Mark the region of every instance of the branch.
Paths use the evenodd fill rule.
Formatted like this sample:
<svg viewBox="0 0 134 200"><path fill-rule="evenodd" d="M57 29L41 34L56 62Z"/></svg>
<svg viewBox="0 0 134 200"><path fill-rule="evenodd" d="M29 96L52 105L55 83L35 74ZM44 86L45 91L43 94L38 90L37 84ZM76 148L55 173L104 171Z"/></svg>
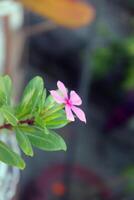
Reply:
<svg viewBox="0 0 134 200"><path fill-rule="evenodd" d="M19 124L23 124L32 125L34 124L34 118L31 119L21 120L17 123ZM7 129L12 130L13 126L9 123L6 123L0 126L0 130L3 129Z"/></svg>

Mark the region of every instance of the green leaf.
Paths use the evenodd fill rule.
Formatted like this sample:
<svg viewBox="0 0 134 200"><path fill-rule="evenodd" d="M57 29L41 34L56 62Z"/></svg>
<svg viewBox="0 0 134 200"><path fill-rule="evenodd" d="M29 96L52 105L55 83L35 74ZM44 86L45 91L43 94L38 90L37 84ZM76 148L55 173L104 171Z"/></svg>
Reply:
<svg viewBox="0 0 134 200"><path fill-rule="evenodd" d="M11 93L12 91L12 82L11 78L7 75L5 75L3 79L4 79L4 89L7 95L7 99L10 104Z"/></svg>
<svg viewBox="0 0 134 200"><path fill-rule="evenodd" d="M6 100L7 100L4 92L0 90L0 107L4 105L5 103L6 105Z"/></svg>
<svg viewBox="0 0 134 200"><path fill-rule="evenodd" d="M58 129L63 127L67 125L69 122L66 117L65 111L64 110L60 110L56 112L51 114L51 115L48 116L44 118L44 122L45 122L47 128L50 129Z"/></svg>
<svg viewBox="0 0 134 200"><path fill-rule="evenodd" d="M38 76L34 78L33 78L26 87L24 91L24 92L21 103L20 104L17 109L16 115L17 115L19 119L21 119L26 118L24 117L28 115L35 114L38 110L39 109L38 107L41 103L39 102L42 102L42 96L44 87L44 83L42 78Z"/></svg>
<svg viewBox="0 0 134 200"><path fill-rule="evenodd" d="M45 134L49 134L50 133L48 129L45 127L44 126L44 130Z"/></svg>
<svg viewBox="0 0 134 200"><path fill-rule="evenodd" d="M44 121L40 116L36 116L35 119L35 125L40 126L38 127L44 128L46 126Z"/></svg>
<svg viewBox="0 0 134 200"><path fill-rule="evenodd" d="M6 104L7 105L11 104L10 103L12 88L12 82L9 76L5 75L7 76L0 76L0 95L4 96L3 97L3 104L2 105Z"/></svg>
<svg viewBox="0 0 134 200"><path fill-rule="evenodd" d="M24 125L19 124L18 127L18 128L24 132L24 133L28 133L27 132L32 134L36 132L38 132L40 134L44 135L44 133L42 129L42 128L39 127L34 125L32 126L25 125L23 124Z"/></svg>
<svg viewBox="0 0 134 200"><path fill-rule="evenodd" d="M51 95L46 99L45 106L45 107L42 113L41 114L41 115L43 122L48 129L56 129L61 128L68 124L70 122L67 119L65 111L63 109L64 105L60 105L56 103Z"/></svg>
<svg viewBox="0 0 134 200"><path fill-rule="evenodd" d="M56 102L52 96L50 94L46 99L44 107L44 109L43 113L45 113L45 115L49 115L51 112L51 114L58 111L63 109L64 107L65 106L57 103Z"/></svg>
<svg viewBox="0 0 134 200"><path fill-rule="evenodd" d="M127 75L126 74L126 79L124 80L122 85L123 87L123 89L128 90L132 90L133 92L134 88L134 64L128 68L126 73Z"/></svg>
<svg viewBox="0 0 134 200"><path fill-rule="evenodd" d="M66 119L60 118L53 120L46 123L46 127L49 129L57 129L62 128L68 124L70 122Z"/></svg>
<svg viewBox="0 0 134 200"><path fill-rule="evenodd" d="M2 106L0 109L0 111L1 113L8 123L9 123L13 126L16 126L18 122L17 118L16 118L12 109L10 108L12 107L6 106Z"/></svg>
<svg viewBox="0 0 134 200"><path fill-rule="evenodd" d="M53 106L55 104L55 105L60 105L55 102L54 98L51 95L48 96L45 102L45 107L48 107L49 108L49 105L51 109L51 104ZM55 103L56 103L56 104Z"/></svg>
<svg viewBox="0 0 134 200"><path fill-rule="evenodd" d="M62 150L66 151L67 148L65 143L63 139L57 134L53 132L49 132L51 133L45 135L42 137L41 135L33 134L28 134L28 136L31 142L34 146L43 150L50 151L57 151Z"/></svg>
<svg viewBox="0 0 134 200"><path fill-rule="evenodd" d="M43 130L45 134L49 134L48 129L47 131L46 125L42 118L40 116L36 116L35 121L34 125L35 123L36 127L37 125L39 129L40 128L42 132Z"/></svg>
<svg viewBox="0 0 134 200"><path fill-rule="evenodd" d="M21 126L23 127L19 127L23 130L25 130L25 132L29 138L30 142L36 147L43 150L50 151L57 151L62 150L66 151L67 148L65 143L62 137L54 132L53 131L49 131L49 134L43 134L45 133L40 131L42 130L34 128L32 129L33 128L26 129L28 128Z"/></svg>
<svg viewBox="0 0 134 200"><path fill-rule="evenodd" d="M39 112L40 113L44 107L46 98L46 89L44 89L42 93L41 100L40 99L39 103L38 107L40 108L38 108Z"/></svg>
<svg viewBox="0 0 134 200"><path fill-rule="evenodd" d="M19 145L22 150L25 154L29 156L33 156L33 150L30 142L29 139L25 133L17 127L15 128L14 129L16 133L16 137Z"/></svg>
<svg viewBox="0 0 134 200"><path fill-rule="evenodd" d="M21 157L10 149L7 145L0 141L0 161L1 161L11 166L15 166L21 169L24 169L25 167L25 163Z"/></svg>

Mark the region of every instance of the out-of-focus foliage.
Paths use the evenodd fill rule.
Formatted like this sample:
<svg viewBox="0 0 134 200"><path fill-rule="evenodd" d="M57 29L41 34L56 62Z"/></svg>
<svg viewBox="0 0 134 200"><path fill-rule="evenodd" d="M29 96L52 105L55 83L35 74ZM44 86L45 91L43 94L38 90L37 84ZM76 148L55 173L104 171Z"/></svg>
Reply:
<svg viewBox="0 0 134 200"><path fill-rule="evenodd" d="M126 191L128 193L133 193L134 191L134 183L133 185L134 177L134 166L133 165L128 167L126 167L128 168L123 171L123 175L125 179L126 180L128 185L127 184Z"/></svg>
<svg viewBox="0 0 134 200"><path fill-rule="evenodd" d="M134 9L134 1L132 0L126 0L128 1L124 0L119 0L121 4L124 4L122 5L126 6L131 9Z"/></svg>
<svg viewBox="0 0 134 200"><path fill-rule="evenodd" d="M85 26L89 24L94 20L95 16L95 10L88 4L80 1L66 0L37 0L39 1L31 0L21 0L22 4L24 4L25 7L38 14L49 19L54 21L56 24L70 28L77 28L83 26Z"/></svg>
<svg viewBox="0 0 134 200"><path fill-rule="evenodd" d="M124 40L112 42L109 46L101 48L95 50L93 54L92 65L93 74L95 78L99 79L105 77L107 73L108 73L114 69L114 68L119 66L120 65L125 65L124 68L126 72L126 74L125 78L122 82L122 87L127 90L131 90L134 89L134 37L131 37Z"/></svg>

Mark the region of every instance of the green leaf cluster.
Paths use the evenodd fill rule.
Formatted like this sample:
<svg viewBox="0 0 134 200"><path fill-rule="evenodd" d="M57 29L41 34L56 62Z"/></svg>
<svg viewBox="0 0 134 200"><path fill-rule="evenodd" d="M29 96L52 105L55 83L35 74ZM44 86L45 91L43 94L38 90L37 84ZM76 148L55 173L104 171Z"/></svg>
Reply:
<svg viewBox="0 0 134 200"><path fill-rule="evenodd" d="M108 74L112 74L114 70L115 69L119 67L117 66L122 66L122 79L119 84L120 89L122 90L129 91L134 90L134 36L129 36L128 38L124 39L114 40L110 42L107 46L100 48L95 49L92 55L92 67L93 77L95 80L99 80L104 79L107 75ZM117 84L116 87L117 89Z"/></svg>
<svg viewBox="0 0 134 200"><path fill-rule="evenodd" d="M66 151L67 147L65 142L61 136L54 131L54 129L58 129L66 126L69 122L66 117L65 111L64 110L64 106L56 103L51 95L48 95L44 86L44 82L42 78L38 76L32 79L28 84L24 90L24 92L20 101L17 105L13 106L11 102L12 88L12 82L9 76L0 76L0 117L4 123L0 125L1 134L3 129L7 129L14 134L15 132L16 139L21 150L28 156L34 156L33 147L34 146L42 150L49 151L57 151L62 150ZM21 169L24 169L25 163L23 159L16 153L6 144L0 141L0 161L12 166L15 166Z"/></svg>

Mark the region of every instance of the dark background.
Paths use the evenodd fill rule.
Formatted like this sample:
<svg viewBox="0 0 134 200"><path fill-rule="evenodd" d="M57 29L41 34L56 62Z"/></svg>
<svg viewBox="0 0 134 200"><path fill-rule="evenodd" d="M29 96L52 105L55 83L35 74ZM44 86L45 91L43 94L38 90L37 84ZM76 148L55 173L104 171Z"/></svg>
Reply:
<svg viewBox="0 0 134 200"><path fill-rule="evenodd" d="M66 153L60 152L52 153L35 150L35 157L31 159L25 158L27 163L27 167L22 173L20 186L21 196L21 200L53 200L57 199L68 200L96 200L100 199L127 200L134 200L134 117L134 26L134 2L131 0L127 1L103 0L88 1L93 5L96 11L96 17L93 23L86 27L74 30L58 27L54 30L40 33L36 35L27 38L22 61L22 66L25 72L25 77L24 86L34 75L40 75L44 77L46 87L49 90L56 87L57 80L63 81L68 88L76 90L81 96L83 100L83 108L87 117L87 122L86 126L77 121L68 127L62 129L60 132L67 142L68 150ZM44 19L29 11L25 11L25 22L24 27L42 22Z"/></svg>

